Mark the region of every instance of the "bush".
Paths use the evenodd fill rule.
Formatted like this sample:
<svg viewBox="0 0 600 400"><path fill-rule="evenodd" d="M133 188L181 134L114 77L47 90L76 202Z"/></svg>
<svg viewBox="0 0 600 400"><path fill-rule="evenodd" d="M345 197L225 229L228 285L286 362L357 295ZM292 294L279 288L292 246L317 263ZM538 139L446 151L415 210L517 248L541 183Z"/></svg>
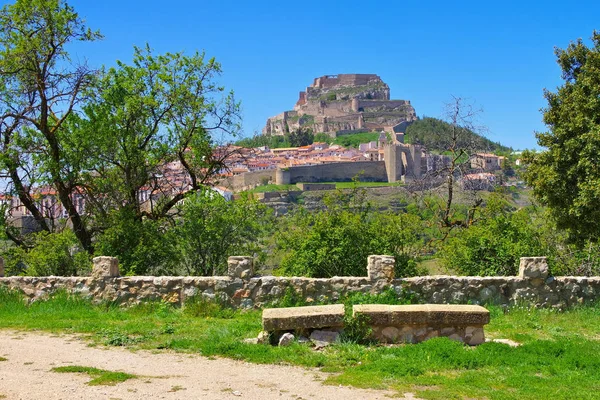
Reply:
<svg viewBox="0 0 600 400"><path fill-rule="evenodd" d="M349 193L338 192L325 198L326 209L310 213L302 208L287 218L277 235L276 241L279 249L285 253L280 265L281 273L288 275L319 277L346 276L365 276L367 257L373 254L386 254L396 257L396 276L409 276L417 274L416 263L416 256L422 244L420 233L422 231L420 219L414 215L386 213L382 214L372 213L369 205L364 199L364 191L354 190Z"/></svg>
<svg viewBox="0 0 600 400"><path fill-rule="evenodd" d="M91 263L89 255L82 248L74 233L70 229L57 233L42 232L31 234L28 238L27 247L10 247L3 253L7 275L48 276L52 275L63 276L87 276L91 271Z"/></svg>

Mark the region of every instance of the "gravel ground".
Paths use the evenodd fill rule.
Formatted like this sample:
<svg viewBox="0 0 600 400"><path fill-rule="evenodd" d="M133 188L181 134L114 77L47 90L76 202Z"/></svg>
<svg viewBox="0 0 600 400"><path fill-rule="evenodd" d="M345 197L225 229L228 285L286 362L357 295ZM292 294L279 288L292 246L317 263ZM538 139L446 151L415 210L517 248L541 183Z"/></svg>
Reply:
<svg viewBox="0 0 600 400"><path fill-rule="evenodd" d="M0 330L0 356L8 359L0 362L0 399L44 400L67 399L223 399L344 399L384 399L394 395L390 392L324 385L320 382L328 376L320 371L287 366L251 364L227 359L211 359L196 355L168 352L130 351L122 348L90 347L85 340L71 335L56 336L45 333L5 331ZM89 377L83 374L61 373L51 372L52 367L76 365L135 374L140 377L112 386L88 386ZM412 394L406 394L404 399L413 399Z"/></svg>

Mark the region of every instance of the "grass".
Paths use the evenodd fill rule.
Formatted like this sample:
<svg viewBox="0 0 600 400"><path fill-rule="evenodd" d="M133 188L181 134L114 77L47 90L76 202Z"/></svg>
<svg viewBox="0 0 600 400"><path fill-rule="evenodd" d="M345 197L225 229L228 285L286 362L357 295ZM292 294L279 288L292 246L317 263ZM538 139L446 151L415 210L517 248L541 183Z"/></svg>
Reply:
<svg viewBox="0 0 600 400"><path fill-rule="evenodd" d="M384 182L354 182L351 181L347 182L320 182L318 183L331 184L335 184L335 189L346 189L367 187L380 187L401 186L404 184L401 182L396 182L392 183ZM252 193L278 192L281 191L301 191L295 184L284 185L268 184L266 185L261 185L249 191Z"/></svg>
<svg viewBox="0 0 600 400"><path fill-rule="evenodd" d="M472 349L444 338L437 338L417 345L395 346L365 346L350 342L335 345L318 352L304 345L296 343L284 348L242 343L244 338L255 337L261 329L261 311L242 312L224 309L198 300L182 310L163 303L148 303L126 309L109 304L93 305L88 301L60 293L48 300L26 305L16 293L0 289L0 328L38 330L86 334L95 343L128 347L132 349L169 349L177 351L198 353L209 357L222 356L257 363L287 364L318 368L331 374L325 382L330 384L394 390L400 393L411 392L424 399L595 399L600 388L600 306L581 307L564 312L516 307L505 310L499 307L490 307L491 322L486 328L486 336L493 338L507 338L523 344L515 348L499 343L486 343ZM351 300L355 302L395 302L394 298L386 295L373 298L363 295Z"/></svg>
<svg viewBox="0 0 600 400"><path fill-rule="evenodd" d="M110 385L110 386L132 379L137 378L137 376L135 375L122 372L116 372L99 369L91 367L79 366L64 366L60 367L52 368L52 371L60 373L80 373L87 374L93 379L86 384L91 386L102 385Z"/></svg>
<svg viewBox="0 0 600 400"><path fill-rule="evenodd" d="M300 191L300 189L294 184L276 185L278 184L268 184L266 185L262 185L255 188L249 191L251 193L263 193L267 192L286 191Z"/></svg>
<svg viewBox="0 0 600 400"><path fill-rule="evenodd" d="M8 359L4 357L0 357L0 362L7 361L8 361Z"/></svg>

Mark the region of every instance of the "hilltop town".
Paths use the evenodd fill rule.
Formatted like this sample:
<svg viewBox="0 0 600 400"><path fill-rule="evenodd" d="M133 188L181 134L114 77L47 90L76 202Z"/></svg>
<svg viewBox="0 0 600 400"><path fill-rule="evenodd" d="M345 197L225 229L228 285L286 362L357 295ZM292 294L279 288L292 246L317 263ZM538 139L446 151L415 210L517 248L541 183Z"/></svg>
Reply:
<svg viewBox="0 0 600 400"><path fill-rule="evenodd" d="M213 158L222 160L221 168L207 183L229 200L235 193L271 183L279 185L301 183L350 181L356 177L365 182L388 182L409 181L429 176L447 167L451 157L430 150L421 145L405 144L406 128L417 120L415 110L408 100L390 100L390 87L376 74L338 74L315 78L313 84L301 92L293 111L287 111L268 119L262 134L268 136L283 136L294 130L303 129L326 133L332 138L364 132L375 132L378 140L371 140L352 148L320 141L304 146L276 148L265 146L250 148L232 145L221 146L214 151ZM153 185L142 186L136 195L143 208L152 209L162 198L191 188L191 179L181 162L176 160L162 165ZM475 153L470 156L470 172L461 178L464 188L489 189L496 179L494 171L501 169L504 157L489 153ZM33 188L34 197L48 219L53 220L67 216L67 212L58 199L57 192L51 187ZM5 194L0 197L0 203L4 204L14 224L24 230L35 229L31 214L18 197ZM71 195L75 208L83 215L86 211L86 197L83 191L76 188Z"/></svg>
<svg viewBox="0 0 600 400"><path fill-rule="evenodd" d="M334 137L338 134L366 131L377 131L402 132L407 123L417 120L415 111L409 100L390 100L390 87L376 74L339 74L337 75L327 75L315 78L313 84L300 93L293 110L285 111L267 120L263 135L283 135L301 127L310 128L314 132L322 132L327 133Z"/></svg>

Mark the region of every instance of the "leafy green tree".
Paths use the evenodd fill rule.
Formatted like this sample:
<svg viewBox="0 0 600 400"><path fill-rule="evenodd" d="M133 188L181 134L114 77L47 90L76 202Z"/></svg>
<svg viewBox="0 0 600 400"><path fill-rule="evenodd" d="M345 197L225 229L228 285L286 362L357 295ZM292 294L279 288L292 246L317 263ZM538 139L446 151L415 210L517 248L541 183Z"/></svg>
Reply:
<svg viewBox="0 0 600 400"><path fill-rule="evenodd" d="M96 238L96 251L98 255L112 256L119 258L120 272L124 275L168 275L178 266L180 259L176 244L177 237L168 221L160 221L148 219L138 220L135 210L123 207L109 212L105 220L107 228Z"/></svg>
<svg viewBox="0 0 600 400"><path fill-rule="evenodd" d="M53 231L49 216L36 199L35 189L47 185L55 190L79 241L90 254L94 253L95 236L109 228L112 210L121 209L141 224L143 219L160 221L171 218L171 210L188 195L207 185L224 167L225 160L235 151L226 147L217 148L219 136L236 134L239 129L239 103L215 81L221 72L220 64L198 52L189 57L181 53L152 54L150 48L135 48L131 66L121 62L107 71L97 71L71 61L66 48L71 42L92 41L102 37L87 28L72 7L62 0L17 0L15 4L4 6L0 12L0 155L0 169L10 178L12 191L45 231ZM6 229L6 233L16 244L25 245L27 240ZM76 196L85 198L85 211L76 205Z"/></svg>
<svg viewBox="0 0 600 400"><path fill-rule="evenodd" d="M311 129L301 127L296 130L292 131L289 135L290 144L294 147L306 146L312 144L314 140L314 136Z"/></svg>
<svg viewBox="0 0 600 400"><path fill-rule="evenodd" d="M10 179L14 193L29 211L43 230L50 232L51 228L46 221L47 217L34 198L33 188L39 185L50 184L55 188L73 226L73 231L84 248L91 252L93 248L91 235L71 196L78 183L79 171L67 158L66 152L68 148L63 144L66 122L83 100L83 93L90 85L96 72L85 65L72 61L65 47L74 42L89 42L101 38L100 34L87 28L73 8L61 0L18 0L13 4L5 5L0 12L0 134L2 145L0 152L0 168ZM6 232L16 243L23 244L22 239L17 237L11 232Z"/></svg>
<svg viewBox="0 0 600 400"><path fill-rule="evenodd" d="M598 154L600 154L600 32L595 31L592 36L592 45L589 47L580 39L572 43L565 49L556 49L557 62L562 70L563 85L554 92L546 90L544 94L549 106L544 111L543 118L550 131L536 134L538 142L545 150L537 153L527 152L523 159L528 163L525 178L528 184L532 186L536 197L542 204L548 207L559 228L567 230L573 242L583 245L589 240L597 243L600 238L600 174Z"/></svg>
<svg viewBox="0 0 600 400"><path fill-rule="evenodd" d="M225 166L225 161L235 151L225 147L217 148L219 136L223 134L235 135L239 128L239 105L230 93L222 97L224 90L213 81L221 71L219 63L198 53L188 57L179 52L154 56L149 47L143 49L135 47L132 66L120 62L99 79L96 96L84 107L85 119L77 120L72 137L79 156L85 153L83 184L90 200L89 209L95 216L103 216L113 209L126 206L139 221L143 218L158 220L168 218L174 206L188 195L205 187Z"/></svg>
<svg viewBox="0 0 600 400"><path fill-rule="evenodd" d="M542 236L535 220L529 210L523 209L515 211L500 194L495 194L489 198L480 218L477 222L465 229L455 231L441 246L438 254L444 265L450 269L466 275L517 275L520 257L527 256L549 256L549 249L543 243Z"/></svg>
<svg viewBox="0 0 600 400"><path fill-rule="evenodd" d="M384 254L396 256L397 276L410 276L416 273L416 257L423 242L419 234L421 230L421 221L417 216L406 214L379 214L372 211L369 204L365 200L363 191L354 190L349 193L340 192L325 198L325 210L310 212L302 208L289 218L277 234L278 248L285 253L281 263L281 272L290 275L318 277L345 276L365 276L367 256L374 254Z"/></svg>
<svg viewBox="0 0 600 400"><path fill-rule="evenodd" d="M227 269L227 257L235 255L255 255L262 259L264 255L261 240L271 224L270 211L266 206L248 196L244 196L232 201L227 201L219 194L211 190L203 190L187 198L181 209L181 218L177 220L177 225L174 231L177 238L177 248L180 255L181 263L180 267L185 274L202 276L223 275Z"/></svg>

